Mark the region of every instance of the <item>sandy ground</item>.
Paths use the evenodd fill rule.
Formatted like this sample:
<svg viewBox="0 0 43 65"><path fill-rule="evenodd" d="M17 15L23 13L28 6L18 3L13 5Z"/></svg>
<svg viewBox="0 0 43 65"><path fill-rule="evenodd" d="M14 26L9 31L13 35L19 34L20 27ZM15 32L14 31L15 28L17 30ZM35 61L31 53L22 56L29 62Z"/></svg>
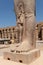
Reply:
<svg viewBox="0 0 43 65"><path fill-rule="evenodd" d="M10 48L9 47L8 45L7 47L9 48L4 48L3 46L3 49L0 49L0 65L25 65L27 64L24 64L12 61L8 60L5 60L3 57L3 52L6 51L11 51L9 50L13 48L11 47L15 47L14 46L15 45L10 46ZM27 65L42 65L43 65L43 47L41 47L40 56L40 57L31 63ZM1 45L0 48L2 47ZM6 47L7 46L5 46L5 47Z"/></svg>

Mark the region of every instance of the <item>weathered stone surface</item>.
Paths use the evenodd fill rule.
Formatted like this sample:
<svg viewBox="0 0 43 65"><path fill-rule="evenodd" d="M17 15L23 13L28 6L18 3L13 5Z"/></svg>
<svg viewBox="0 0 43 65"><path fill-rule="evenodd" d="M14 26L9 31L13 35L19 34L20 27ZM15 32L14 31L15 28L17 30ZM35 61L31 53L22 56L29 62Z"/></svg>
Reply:
<svg viewBox="0 0 43 65"><path fill-rule="evenodd" d="M18 27L20 32L20 36L19 37L21 45L16 49L19 51L25 51L29 50L33 48L35 48L35 12L36 14L35 9L35 0L14 0L15 9L17 20L17 25L20 27Z"/></svg>
<svg viewBox="0 0 43 65"><path fill-rule="evenodd" d="M34 50L27 52L22 53L24 52L21 53L17 53L13 52L14 53L8 52L4 52L4 58L8 60L12 60L13 61L22 63L27 64L31 63L33 61L39 57L40 55L40 51L38 49L34 49Z"/></svg>
<svg viewBox="0 0 43 65"><path fill-rule="evenodd" d="M36 49L34 49L32 48L37 48L34 46L36 46L35 43L35 0L14 0L15 10L16 15L17 19L17 33L18 31L17 37L19 40L20 45L15 48L16 49L9 51L11 52L5 52L4 54L4 58L9 60L13 60L14 61L23 63L28 64L40 56L40 50ZM30 50L32 49L33 49L33 50Z"/></svg>

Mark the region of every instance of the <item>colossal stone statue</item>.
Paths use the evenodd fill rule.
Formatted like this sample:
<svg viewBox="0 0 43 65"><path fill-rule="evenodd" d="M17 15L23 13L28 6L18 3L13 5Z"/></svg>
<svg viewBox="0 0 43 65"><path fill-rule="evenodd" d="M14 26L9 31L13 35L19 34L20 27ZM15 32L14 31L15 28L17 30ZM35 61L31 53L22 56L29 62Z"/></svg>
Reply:
<svg viewBox="0 0 43 65"><path fill-rule="evenodd" d="M35 29L35 0L14 0L15 13L16 13L17 20L17 24L21 26L20 27L19 26L20 30L22 33L22 35L20 35L20 37L22 40L21 41L21 45L15 50L18 51L23 51L21 52L26 51L27 51L31 49L35 48L35 31L34 33ZM22 28L22 29L21 30L21 28ZM23 31L24 32L22 32L22 31Z"/></svg>
<svg viewBox="0 0 43 65"><path fill-rule="evenodd" d="M15 44L15 45L13 45L12 49L10 48L11 49L10 52L6 52L4 53L4 57L5 59L11 60L16 62L20 62L20 63L28 64L30 63L40 56L40 50L39 49L36 49L36 47L35 47L36 45L35 45L35 0L14 0L14 5L15 5L15 13L16 13L16 17L17 17L17 28L16 31L17 31L17 34L18 35L17 38L19 38L20 42L19 42L20 44ZM14 47L14 49L13 48ZM19 32L19 33L18 32ZM35 48L35 49L34 49ZM12 49L13 49L13 50ZM31 50L32 49L32 50Z"/></svg>
<svg viewBox="0 0 43 65"><path fill-rule="evenodd" d="M36 49L35 45L36 47L35 42L35 0L14 0L15 10L16 15L17 19L17 26L15 27L17 27L16 31L18 31L17 34L18 35L17 38L19 37L20 43L18 44L19 43L15 44L14 45L11 49L10 47L10 51L8 52L4 52L4 58L10 60L17 62L24 63L25 64L29 64L30 63L40 56L40 50L38 49ZM19 32L19 33L18 34L18 32ZM13 47L14 47L14 48L13 49ZM32 49L32 50L31 51L31 49Z"/></svg>

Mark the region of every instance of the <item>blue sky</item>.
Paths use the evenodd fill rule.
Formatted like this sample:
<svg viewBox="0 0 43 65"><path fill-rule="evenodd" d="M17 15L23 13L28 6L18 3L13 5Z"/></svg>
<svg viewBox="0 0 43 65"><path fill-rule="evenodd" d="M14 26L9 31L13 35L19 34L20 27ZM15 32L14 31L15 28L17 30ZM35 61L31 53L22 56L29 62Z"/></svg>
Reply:
<svg viewBox="0 0 43 65"><path fill-rule="evenodd" d="M43 0L36 0L36 21L39 21L37 22L42 21L43 21Z"/></svg>
<svg viewBox="0 0 43 65"><path fill-rule="evenodd" d="M16 18L14 10L14 4L13 0L0 0L0 27L13 26L17 25L16 24ZM37 22L42 21L43 21L43 0L36 0L36 20Z"/></svg>

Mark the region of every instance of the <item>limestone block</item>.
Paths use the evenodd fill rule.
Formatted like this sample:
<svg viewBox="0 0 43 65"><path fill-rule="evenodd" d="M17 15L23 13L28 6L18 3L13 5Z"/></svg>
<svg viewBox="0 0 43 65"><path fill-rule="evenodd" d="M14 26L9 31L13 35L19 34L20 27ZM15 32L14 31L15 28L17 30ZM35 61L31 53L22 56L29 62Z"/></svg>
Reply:
<svg viewBox="0 0 43 65"><path fill-rule="evenodd" d="M16 62L25 63L23 64L28 64L35 60L36 59L40 56L40 51L37 49L33 49L35 50L32 50L28 52L14 53L16 52L11 53L13 52L4 52L4 59L11 60Z"/></svg>

